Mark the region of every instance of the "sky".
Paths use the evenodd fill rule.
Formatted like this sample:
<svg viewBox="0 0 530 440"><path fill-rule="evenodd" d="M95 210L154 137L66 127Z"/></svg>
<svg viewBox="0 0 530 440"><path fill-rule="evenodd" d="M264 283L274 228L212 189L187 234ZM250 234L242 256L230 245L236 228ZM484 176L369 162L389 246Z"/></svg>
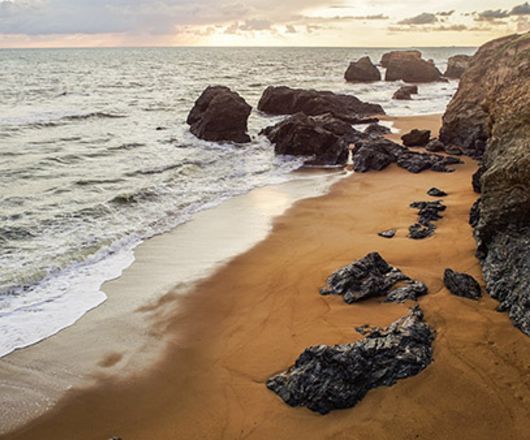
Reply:
<svg viewBox="0 0 530 440"><path fill-rule="evenodd" d="M112 46L310 46L377 47L477 46L491 39L517 32L522 33L530 30L530 6L529 2L505 0L237 0L0 0L0 47L89 47Z"/></svg>

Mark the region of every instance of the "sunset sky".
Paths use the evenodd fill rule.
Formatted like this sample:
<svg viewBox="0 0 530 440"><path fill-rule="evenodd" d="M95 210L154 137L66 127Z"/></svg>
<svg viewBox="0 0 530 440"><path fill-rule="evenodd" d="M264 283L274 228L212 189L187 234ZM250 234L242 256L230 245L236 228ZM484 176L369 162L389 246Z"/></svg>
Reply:
<svg viewBox="0 0 530 440"><path fill-rule="evenodd" d="M359 47L376 46L475 46L498 36L530 30L530 3L505 0L327 0L124 0L0 0L0 47L131 46L341 46Z"/></svg>

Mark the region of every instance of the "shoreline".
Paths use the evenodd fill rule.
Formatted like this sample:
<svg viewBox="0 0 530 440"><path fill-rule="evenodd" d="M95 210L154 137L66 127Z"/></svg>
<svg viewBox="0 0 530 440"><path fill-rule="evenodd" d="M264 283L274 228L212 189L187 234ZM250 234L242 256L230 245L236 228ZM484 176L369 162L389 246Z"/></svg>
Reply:
<svg viewBox="0 0 530 440"><path fill-rule="evenodd" d="M5 438L88 439L118 436L124 439L207 438L350 438L353 431L359 438L398 439L420 438L443 439L458 435L468 438L521 438L529 412L525 409L525 368L520 359L530 359L530 353L523 336L513 329L507 317L495 312L496 303L486 295L479 303L451 296L444 288L440 277L445 267L466 271L481 280L478 262L474 257L474 241L466 217L475 197L469 181L476 166L469 158L450 175L427 171L416 176L391 165L386 171L351 175L332 186L330 193L298 202L276 219L271 233L249 250L231 260L193 288L193 294L175 299L175 293L166 295L148 309L155 325L150 332L168 336L168 347L163 357L140 374L120 378L98 377L96 386L71 392L48 414ZM395 386L371 391L355 408L336 412L323 417L288 407L263 385L268 377L290 365L302 350L309 345L346 343L359 338L352 329L359 324L386 325L405 313L407 305L381 304L376 299L350 306L339 298L321 297L317 292L326 276L339 267L376 250L410 276L426 282L431 292L419 301L430 324L438 331L433 362L421 375L398 382ZM421 242L406 239L406 227L414 221L415 213L407 207L411 201L429 199L424 193L432 186L438 186L450 193L446 200L448 209L434 236ZM438 128L439 116L398 118L396 126L405 132L412 128ZM391 227L399 229L396 238L389 240L377 236L377 232ZM483 421L481 425L465 423L470 417Z"/></svg>

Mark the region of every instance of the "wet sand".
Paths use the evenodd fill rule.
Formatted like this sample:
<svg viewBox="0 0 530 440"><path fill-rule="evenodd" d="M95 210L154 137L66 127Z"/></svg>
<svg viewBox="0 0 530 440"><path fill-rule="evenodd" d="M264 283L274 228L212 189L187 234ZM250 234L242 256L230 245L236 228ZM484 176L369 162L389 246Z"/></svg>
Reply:
<svg viewBox="0 0 530 440"><path fill-rule="evenodd" d="M169 343L166 352L152 368L123 378L103 377L91 388L73 390L51 411L6 439L106 439L116 435L124 440L147 439L291 439L296 438L319 439L524 439L530 430L530 346L527 337L513 327L506 315L495 312L496 302L486 296L477 302L450 295L441 282L445 267L470 273L481 280L468 218L469 209L476 197L469 182L477 164L468 159L451 174L428 172L415 175L393 166L382 172L355 174L338 182L327 196L303 200L276 219L272 232L256 246L226 264L184 297L173 292L141 310L149 311L154 323L149 333L166 337ZM383 304L379 299L349 306L338 297L322 297L317 292L330 272L372 251L379 251L389 262L428 285L430 293L419 301L428 322L435 328L434 362L418 376L402 380L392 387L373 390L354 408L320 416L305 409L288 407L264 385L269 376L290 366L305 347L315 344L347 343L359 339L353 328L362 324L386 325L406 313L408 304ZM426 191L434 185L450 193L445 202L448 208L433 237L417 242L406 237L408 225L415 223L416 211L407 207L413 200L429 200ZM405 132L411 128L438 128L440 116L400 119L396 125ZM393 227L399 229L396 238L389 240L377 236L377 232Z"/></svg>

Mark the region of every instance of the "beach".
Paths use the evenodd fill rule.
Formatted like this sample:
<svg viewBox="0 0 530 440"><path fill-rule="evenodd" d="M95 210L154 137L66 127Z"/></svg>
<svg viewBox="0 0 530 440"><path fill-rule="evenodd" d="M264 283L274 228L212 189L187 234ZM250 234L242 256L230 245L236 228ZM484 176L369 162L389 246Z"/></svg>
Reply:
<svg viewBox="0 0 530 440"><path fill-rule="evenodd" d="M487 296L476 302L450 295L442 283L445 268L466 272L481 280L480 266L474 255L476 246L468 220L470 208L476 198L470 183L478 164L467 156L454 173L409 173L393 164L382 172L354 173L334 184L328 194L299 201L275 219L271 231L250 249L237 255L191 288L184 296L173 290L152 302L135 308L149 315L144 341L163 339L163 347L138 368L121 373L119 350L111 350L101 358L102 366L113 369L112 374L98 373L88 385L71 389L44 415L2 438L9 439L140 439L290 439L294 438L413 439L483 438L523 439L528 429L530 385L530 349L523 333L515 331L508 317L495 311L497 303ZM413 303L395 304L373 299L353 305L345 304L340 297L318 295L328 275L340 267L375 250L408 275L427 284L430 293L418 300L427 321L436 332L433 363L417 376L398 381L395 386L375 388L353 408L321 416L302 408L290 408L265 386L266 379L289 367L306 347L313 345L348 343L362 338L353 328L366 324L384 326L404 315ZM420 242L407 238L408 226L415 222L416 212L408 207L413 200L432 200L426 193L433 185L449 193L444 202L448 207L433 236ZM424 128L436 133L440 126L440 115L397 118L394 125L402 134L413 128ZM396 227L398 235L390 240L378 236L377 232ZM235 219L233 227L236 233L241 227ZM112 325L120 333L120 319ZM67 331L52 338L60 341Z"/></svg>

